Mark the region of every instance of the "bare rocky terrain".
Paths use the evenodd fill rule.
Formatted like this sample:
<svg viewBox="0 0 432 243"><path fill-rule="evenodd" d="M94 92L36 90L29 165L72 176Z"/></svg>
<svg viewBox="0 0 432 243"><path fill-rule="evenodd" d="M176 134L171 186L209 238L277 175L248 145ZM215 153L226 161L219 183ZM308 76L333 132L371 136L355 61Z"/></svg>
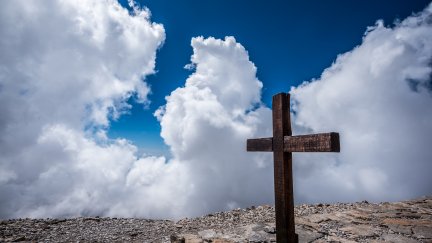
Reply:
<svg viewBox="0 0 432 243"><path fill-rule="evenodd" d="M0 221L0 242L148 242L188 242L192 243L205 242L275 242L274 208L267 205L216 213L196 218L186 218L178 221L118 218L101 218L97 217L87 218L59 219L13 219ZM326 242L402 242L406 243L415 242L432 242L432 197L424 197L419 199L390 203L386 202L374 204L369 202L304 205L295 206L296 222L296 231L299 235L299 241L319 243Z"/></svg>

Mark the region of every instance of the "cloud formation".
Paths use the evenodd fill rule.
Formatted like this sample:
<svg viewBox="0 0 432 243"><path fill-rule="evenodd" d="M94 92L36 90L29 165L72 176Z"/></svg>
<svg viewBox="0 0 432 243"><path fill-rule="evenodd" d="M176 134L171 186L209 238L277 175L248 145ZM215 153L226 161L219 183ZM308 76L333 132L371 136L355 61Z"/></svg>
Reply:
<svg viewBox="0 0 432 243"><path fill-rule="evenodd" d="M244 47L232 37L221 39L197 37L192 39L193 54L188 68L193 71L183 86L175 90L166 98L167 104L154 112L162 126L161 135L171 152L171 158L137 155L137 148L128 140L107 138L106 132L110 122L129 108L128 99L133 96L143 104L148 102L149 88L142 78L154 72L156 52L166 38L163 26L150 21L150 11L136 8L130 13L113 0L99 1L50 1L38 2L14 1L4 3L0 11L0 120L0 218L19 217L67 217L87 215L158 218L192 216L209 212L273 202L273 166L271 153L245 153L245 140L252 137L266 137L271 135L271 111L261 103L261 83L256 76L257 70ZM428 135L432 134L432 115L428 110L431 105L432 11L430 7L392 27L385 27L382 22L368 29L361 45L338 57L334 64L323 73L320 79L292 88L294 134L335 131L341 132L342 153L338 154L294 154L295 197L298 202L373 200L391 200L431 193L430 161L432 155L428 145Z"/></svg>
<svg viewBox="0 0 432 243"><path fill-rule="evenodd" d="M361 44L349 52L339 55L336 61L324 71L319 79L313 80L291 90L295 115L293 120L298 133L311 132L338 131L341 135L341 153L336 155L295 154L295 171L296 193L298 201L315 201L398 200L431 194L432 177L430 177L432 153L430 146L432 129L432 68L432 4L422 12L407 18L393 27L386 27L382 21L378 21L375 26L368 28Z"/></svg>
<svg viewBox="0 0 432 243"><path fill-rule="evenodd" d="M268 108L260 107L260 92L262 84L256 77L256 67L249 60L246 50L231 37L222 40L193 38L194 55L191 61L196 70L187 81L185 87L177 89L168 97L166 106L157 110L162 126L162 135L172 151L172 159L151 156L139 157L135 146L125 139L109 139L106 134L110 122L130 107L127 101L132 96L142 103L147 103L148 86L142 79L154 72L156 52L165 39L164 26L150 22L150 12L134 7L131 14L115 1L102 1L47 1L43 3L18 1L5 3L0 13L1 54L0 60L0 170L0 218L23 217L70 217L84 215L161 218L194 215L267 200L272 191L268 189L263 198L262 193L267 186L258 182L271 179L271 165L263 163L265 155L252 155L244 152L244 139L263 131L268 127L259 117L270 119ZM250 176L259 174L261 181Z"/></svg>
<svg viewBox="0 0 432 243"><path fill-rule="evenodd" d="M89 214L109 214L127 190L121 186L135 159L135 147L123 140L110 141L105 135L110 119L115 119L129 106L126 102L132 95L141 103L146 103L149 89L143 78L154 71L156 51L166 38L163 25L153 23L149 20L150 14L147 10L135 9L132 15L115 1L49 1L10 1L3 3L0 12L0 99L0 209L0 217L34 216L38 217Z"/></svg>
<svg viewBox="0 0 432 243"><path fill-rule="evenodd" d="M172 92L167 98L167 104L156 112L161 124L162 129L161 134L172 153L173 159L172 163L180 163L185 167L190 177L188 183L189 193L187 198L188 206L186 215L197 215L207 212L272 201L272 165L270 161L271 156L263 154L253 154L245 152L245 142L248 137L267 134L271 131L271 111L267 108L260 105L260 100L262 83L256 78L256 66L250 61L246 49L232 37L227 37L223 40L212 38L197 37L192 39L193 54L191 60L195 71L186 81L185 87L179 88ZM259 107L251 111L255 107Z"/></svg>

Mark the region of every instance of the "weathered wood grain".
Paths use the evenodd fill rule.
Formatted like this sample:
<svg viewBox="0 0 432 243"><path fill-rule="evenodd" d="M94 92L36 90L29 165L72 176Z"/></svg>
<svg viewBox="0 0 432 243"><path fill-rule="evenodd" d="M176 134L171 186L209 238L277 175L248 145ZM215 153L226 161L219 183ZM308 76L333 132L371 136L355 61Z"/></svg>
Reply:
<svg viewBox="0 0 432 243"><path fill-rule="evenodd" d="M330 133L326 133L306 135L288 136L284 136L284 152L340 152L339 134L332 132ZM273 138L268 138L247 139L247 151L252 152L269 152L273 151Z"/></svg>
<svg viewBox="0 0 432 243"><path fill-rule="evenodd" d="M284 136L284 151L287 152L340 152L339 135L340 134L332 132L333 133L325 133L308 135L290 136Z"/></svg>
<svg viewBox="0 0 432 243"><path fill-rule="evenodd" d="M258 138L256 139L247 139L247 151L254 152L260 152L265 151L269 152L273 151L273 138Z"/></svg>
<svg viewBox="0 0 432 243"><path fill-rule="evenodd" d="M273 116L273 138L274 168L274 177L275 203L277 242L283 242L296 243L295 227L294 222L294 210L293 189L292 166L292 154L289 152L284 152L284 136L291 136L290 107L290 95L285 93L281 93L273 96L272 108Z"/></svg>

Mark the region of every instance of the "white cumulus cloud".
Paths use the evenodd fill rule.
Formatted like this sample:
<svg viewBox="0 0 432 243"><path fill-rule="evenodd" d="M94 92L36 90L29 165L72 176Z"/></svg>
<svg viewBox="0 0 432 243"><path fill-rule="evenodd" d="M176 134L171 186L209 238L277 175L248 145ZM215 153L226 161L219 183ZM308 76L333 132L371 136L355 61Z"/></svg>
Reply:
<svg viewBox="0 0 432 243"><path fill-rule="evenodd" d="M250 61L246 49L232 37L227 37L223 40L212 38L197 37L192 39L193 54L191 60L195 71L186 81L185 87L179 88L172 92L167 98L167 104L156 112L162 127L161 135L171 150L174 161L184 166L190 176L188 184L190 189L187 199L188 207L184 209L187 215L196 215L217 210L222 210L240 206L271 202L273 197L272 182L272 164L270 160L270 155L246 153L246 139L253 136L268 134L272 129L268 126L271 122L271 111L260 104L260 100L262 83L256 78L256 66Z"/></svg>
<svg viewBox="0 0 432 243"><path fill-rule="evenodd" d="M341 153L332 155L302 154L295 154L295 173L296 193L298 201L333 201L374 200L400 200L430 194L432 182L430 174L432 167L432 152L430 145L432 130L432 4L422 12L410 17L392 27L386 27L383 22L379 21L365 33L362 43L351 51L340 55L333 65L324 71L319 79L313 80L291 90L295 115L293 120L299 133L338 131L341 136Z"/></svg>
<svg viewBox="0 0 432 243"><path fill-rule="evenodd" d="M136 148L125 140L110 141L105 135L110 119L115 119L129 106L126 102L132 95L141 103L147 103L148 85L142 80L145 76L154 73L156 51L166 38L163 25L150 22L150 11L136 9L131 15L114 0L98 1L17 1L5 1L0 9L0 173L0 217L16 217L31 216L36 217L90 214L109 214L115 211L116 205L126 205L138 182L134 175L145 164L156 163L146 170L149 175L158 172L159 158L150 158L141 159L136 157Z"/></svg>
<svg viewBox="0 0 432 243"><path fill-rule="evenodd" d="M148 86L143 80L145 76L154 73L156 51L164 41L165 35L163 25L151 23L149 10L140 10L131 2L133 9L131 14L115 1L50 1L41 2L11 1L3 4L0 13L0 108L2 115L0 119L0 217L70 217L84 215L161 218L194 215L267 200L272 190L263 191L270 186L259 182L271 180L271 165L264 163L265 155L253 155L245 153L245 139L265 130L270 118L268 109L260 106L260 92L262 84L256 77L256 67L249 60L246 50L231 37L222 40L193 38L194 55L191 61L196 70L187 81L185 87L177 89L168 97L166 106L158 110L163 136L172 151L172 159L150 156L138 157L137 148L125 139L110 139L106 133L111 119L115 119L131 106L126 101L133 96L141 103L147 103ZM266 116L266 123L260 119ZM261 179L250 177L254 174Z"/></svg>

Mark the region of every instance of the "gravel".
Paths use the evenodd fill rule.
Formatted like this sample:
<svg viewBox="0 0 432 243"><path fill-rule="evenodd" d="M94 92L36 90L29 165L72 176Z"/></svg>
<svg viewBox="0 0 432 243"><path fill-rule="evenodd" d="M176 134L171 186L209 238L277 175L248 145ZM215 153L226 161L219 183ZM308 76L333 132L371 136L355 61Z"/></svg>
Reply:
<svg viewBox="0 0 432 243"><path fill-rule="evenodd" d="M0 242L103 242L275 242L275 220L274 207L267 205L222 212L218 212L195 218L185 218L178 221L128 218L113 218L85 217L66 219L9 219L0 221ZM365 201L356 203L319 204L312 205L303 204L295 206L296 228L300 242L432 242L432 197L424 197L408 201L389 203L369 203Z"/></svg>

